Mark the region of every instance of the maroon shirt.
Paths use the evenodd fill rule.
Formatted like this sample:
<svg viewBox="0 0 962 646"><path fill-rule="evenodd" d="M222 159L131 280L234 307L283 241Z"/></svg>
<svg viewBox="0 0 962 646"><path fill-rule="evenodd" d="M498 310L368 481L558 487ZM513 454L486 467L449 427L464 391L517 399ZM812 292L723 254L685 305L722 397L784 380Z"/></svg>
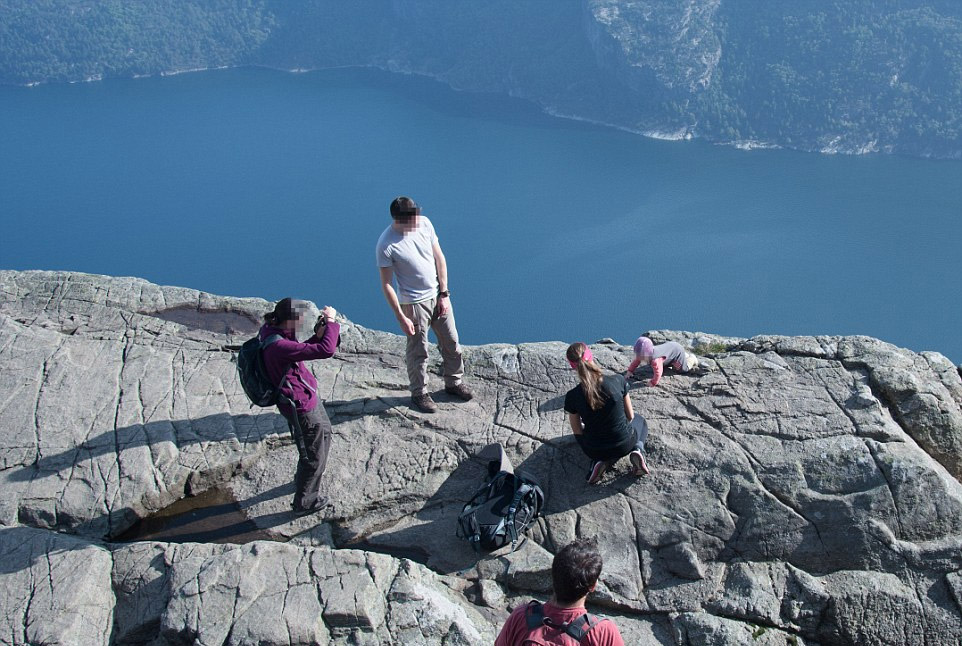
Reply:
<svg viewBox="0 0 962 646"><path fill-rule="evenodd" d="M543 643L575 646L578 642L560 630L544 626L538 627L531 631L527 629L526 615L527 603L515 609L506 622L496 640L495 646L523 646L525 639L531 637L541 639ZM603 620L588 632L583 644L590 646L624 646L624 642L615 624L610 620ZM544 615L559 623L569 622L581 616L586 612L584 608L561 608L550 602L543 604Z"/></svg>
<svg viewBox="0 0 962 646"><path fill-rule="evenodd" d="M331 358L336 352L339 336L339 323L330 321L323 329L322 335L318 337L316 333L304 342L298 342L293 333L265 324L258 334L262 341L275 333L283 337L263 350L263 359L268 378L275 384L279 384L286 374L287 382L281 386L280 391L284 398L293 400L298 413L310 412L317 406L317 383L315 377L301 362L307 360ZM283 401L277 405L283 413L290 413L290 406Z"/></svg>

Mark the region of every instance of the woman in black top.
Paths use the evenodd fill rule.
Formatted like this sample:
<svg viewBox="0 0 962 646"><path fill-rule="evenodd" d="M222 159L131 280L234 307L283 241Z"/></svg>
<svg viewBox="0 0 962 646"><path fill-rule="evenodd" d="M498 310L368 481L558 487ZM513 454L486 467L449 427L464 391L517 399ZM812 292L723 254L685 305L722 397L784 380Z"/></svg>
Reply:
<svg viewBox="0 0 962 646"><path fill-rule="evenodd" d="M608 468L627 454L632 464L634 475L639 476L649 473L643 450L648 431L646 422L641 415L635 415L628 393L627 380L620 374L604 375L594 362L591 350L582 342L570 344L566 354L570 365L578 373L580 384L566 394L564 408L568 415L572 431L581 448L594 462L587 478L589 484L596 484Z"/></svg>

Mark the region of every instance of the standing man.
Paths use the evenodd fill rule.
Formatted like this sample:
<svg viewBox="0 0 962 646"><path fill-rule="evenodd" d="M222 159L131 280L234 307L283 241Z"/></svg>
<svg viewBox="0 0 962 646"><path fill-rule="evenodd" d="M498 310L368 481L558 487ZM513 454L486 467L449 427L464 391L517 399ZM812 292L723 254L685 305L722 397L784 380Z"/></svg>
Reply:
<svg viewBox="0 0 962 646"><path fill-rule="evenodd" d="M407 339L406 360L413 406L425 413L436 413L437 407L427 390L428 329L434 330L442 356L445 392L465 401L472 399L472 392L462 381L464 366L450 298L446 262L433 226L429 219L421 214L421 209L410 197L399 196L390 205L392 224L381 234L376 247L376 257L382 290Z"/></svg>

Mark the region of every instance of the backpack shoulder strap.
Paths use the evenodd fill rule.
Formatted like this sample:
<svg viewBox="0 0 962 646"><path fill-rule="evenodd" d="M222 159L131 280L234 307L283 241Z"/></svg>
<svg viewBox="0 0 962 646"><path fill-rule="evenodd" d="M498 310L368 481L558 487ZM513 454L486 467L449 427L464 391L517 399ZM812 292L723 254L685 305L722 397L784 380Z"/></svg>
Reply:
<svg viewBox="0 0 962 646"><path fill-rule="evenodd" d="M264 364L263 351L268 347L280 341L283 337L279 334L273 333L260 342L260 351L258 354L258 360L260 363L260 367L265 377L267 376L266 365ZM290 369L288 370L281 379L280 383L275 385L278 389L282 388L287 380ZM288 403L293 407L293 403L288 399Z"/></svg>
<svg viewBox="0 0 962 646"><path fill-rule="evenodd" d="M526 611L526 621L527 629L530 631L544 625L545 616L544 613L543 606L538 600L531 600L527 606Z"/></svg>
<svg viewBox="0 0 962 646"><path fill-rule="evenodd" d="M605 618L585 613L565 626L564 632L579 642L579 644L583 642L590 630L607 618Z"/></svg>
<svg viewBox="0 0 962 646"><path fill-rule="evenodd" d="M260 349L263 350L273 344L277 342L283 338L280 334L275 334L270 335L264 339L260 343Z"/></svg>
<svg viewBox="0 0 962 646"><path fill-rule="evenodd" d="M557 624L545 616L543 604L536 600L532 600L527 605L525 614L527 630L531 631L543 626L548 626L560 629L580 644L584 642L590 630L608 618L585 613L570 622Z"/></svg>
<svg viewBox="0 0 962 646"><path fill-rule="evenodd" d="M509 507L506 517L506 529L512 544L512 553L518 548L518 535L515 523L515 517L518 507L525 496L530 492L534 491L535 488L521 477L514 475L515 494ZM535 513L535 517L540 514Z"/></svg>

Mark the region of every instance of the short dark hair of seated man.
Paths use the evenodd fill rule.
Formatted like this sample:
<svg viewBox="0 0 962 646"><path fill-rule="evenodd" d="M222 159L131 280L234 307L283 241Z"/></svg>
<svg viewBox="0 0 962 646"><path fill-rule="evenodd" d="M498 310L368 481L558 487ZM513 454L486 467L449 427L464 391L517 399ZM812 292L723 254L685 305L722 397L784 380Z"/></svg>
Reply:
<svg viewBox="0 0 962 646"><path fill-rule="evenodd" d="M555 600L562 604L571 604L580 600L588 595L594 588L601 573L603 562L594 539L583 538L574 541L563 548L555 555L552 565L552 576L554 596Z"/></svg>

